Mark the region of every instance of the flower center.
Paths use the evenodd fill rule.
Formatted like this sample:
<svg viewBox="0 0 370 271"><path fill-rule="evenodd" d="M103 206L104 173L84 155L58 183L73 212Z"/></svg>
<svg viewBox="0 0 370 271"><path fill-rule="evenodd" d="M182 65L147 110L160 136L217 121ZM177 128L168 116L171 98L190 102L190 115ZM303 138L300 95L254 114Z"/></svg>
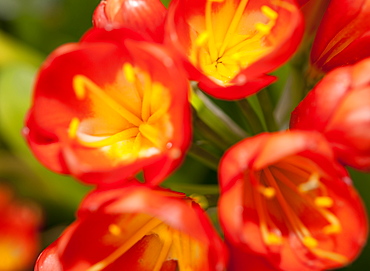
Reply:
<svg viewBox="0 0 370 271"><path fill-rule="evenodd" d="M107 230L107 234L103 238L103 242L109 246L113 245L117 247L109 256L90 267L87 271L100 271L116 261L121 257L125 257L125 254L136 255L135 264L146 266L148 270L159 271L165 265L174 267L166 270L198 270L198 265L204 258L207 252L206 248L198 241L174 229L158 219L145 214L124 214L116 222L111 224ZM135 265L131 267L135 270Z"/></svg>
<svg viewBox="0 0 370 271"><path fill-rule="evenodd" d="M320 181L320 170L318 166L306 158L295 156L287 158L256 173L256 176L250 176L253 187L253 197L259 220L262 237L266 245L281 245L283 241L283 235L289 235L293 234L310 252L322 258L330 260L344 264L350 261L344 256L327 249L327 242L324 244L328 237L333 236L341 232L341 224L335 214L329 210L335 203L324 183Z"/></svg>
<svg viewBox="0 0 370 271"><path fill-rule="evenodd" d="M153 82L149 74L138 68L133 67L130 63L125 63L122 70L118 74L115 82L111 85L106 85L103 89L87 77L83 75L76 75L73 79L73 85L77 99L82 100L88 100L91 111L83 119L73 118L70 124L68 134L70 138L76 140L80 145L90 148L100 148L112 157L128 158L148 156L158 153L165 148L172 135L172 127L169 121L169 116L168 112L170 105L170 99L168 91L163 85L158 82Z"/></svg>
<svg viewBox="0 0 370 271"><path fill-rule="evenodd" d="M268 37L278 18L278 13L264 4L259 10L253 10L246 12L246 8L248 4L249 0L241 0L236 7L235 1L215 0L208 0L206 4L204 22L200 22L200 19L196 15L191 19L190 23L192 31L191 35L192 43L190 51L190 58L193 64L197 65L204 73L220 83L227 84L242 70L269 52L271 48L271 38Z"/></svg>

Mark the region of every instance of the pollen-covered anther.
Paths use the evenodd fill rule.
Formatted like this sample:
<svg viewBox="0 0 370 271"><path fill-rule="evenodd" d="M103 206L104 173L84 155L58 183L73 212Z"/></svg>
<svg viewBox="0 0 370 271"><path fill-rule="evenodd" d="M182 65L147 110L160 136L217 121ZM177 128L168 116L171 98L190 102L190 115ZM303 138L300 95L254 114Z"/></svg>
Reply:
<svg viewBox="0 0 370 271"><path fill-rule="evenodd" d="M69 125L68 132L68 137L71 139L75 139L77 134L78 126L79 128L80 120L77 118L73 118L70 123Z"/></svg>
<svg viewBox="0 0 370 271"><path fill-rule="evenodd" d="M281 245L282 243L282 237L274 233L269 232L266 236L265 239L266 244L269 245Z"/></svg>
<svg viewBox="0 0 370 271"><path fill-rule="evenodd" d="M115 224L111 224L108 229L110 233L111 233L115 236L119 236L121 234L121 230L119 226Z"/></svg>
<svg viewBox="0 0 370 271"><path fill-rule="evenodd" d="M260 23L262 22L258 22L255 24L255 28L262 33L266 35L267 35L272 31L270 30L274 27L277 17L278 19L278 13L269 7L265 5L261 7L261 11L269 20L270 21L266 24Z"/></svg>
<svg viewBox="0 0 370 271"><path fill-rule="evenodd" d="M315 205L319 207L329 208L333 206L333 202L334 203L332 198L328 197L327 197L321 196L323 197L316 197L314 201Z"/></svg>
<svg viewBox="0 0 370 271"><path fill-rule="evenodd" d="M266 15L269 19L273 20L276 20L278 17L278 13L274 10L269 7L270 6L263 5L261 8L261 10L265 16Z"/></svg>
<svg viewBox="0 0 370 271"><path fill-rule="evenodd" d="M312 173L307 182L303 183L298 186L298 190L302 193L303 193L316 189L320 186L319 175L317 172L313 172L315 173Z"/></svg>
<svg viewBox="0 0 370 271"><path fill-rule="evenodd" d="M135 82L135 72L133 67L130 63L126 62L123 66L123 72L128 82L132 83Z"/></svg>
<svg viewBox="0 0 370 271"><path fill-rule="evenodd" d="M332 225L328 225L323 228L323 232L328 235L333 234L340 233L341 231L341 226L338 224L330 224Z"/></svg>
<svg viewBox="0 0 370 271"><path fill-rule="evenodd" d="M306 247L311 248L317 247L318 243L318 241L314 238L311 236L305 236L304 238L303 236L302 242Z"/></svg>
<svg viewBox="0 0 370 271"><path fill-rule="evenodd" d="M267 198L269 199L274 197L276 195L276 191L273 187L269 187L259 186L259 192Z"/></svg>

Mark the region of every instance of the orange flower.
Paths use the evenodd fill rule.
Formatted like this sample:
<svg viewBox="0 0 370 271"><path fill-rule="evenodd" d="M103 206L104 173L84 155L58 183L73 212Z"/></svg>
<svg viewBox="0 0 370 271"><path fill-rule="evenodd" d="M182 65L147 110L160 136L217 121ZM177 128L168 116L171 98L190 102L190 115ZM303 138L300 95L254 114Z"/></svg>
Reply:
<svg viewBox="0 0 370 271"><path fill-rule="evenodd" d="M167 11L163 4L158 0L102 0L94 12L93 19L93 23L95 27L104 28L108 30L119 28L128 28L138 32L144 36L148 36L157 41L163 41L164 22Z"/></svg>
<svg viewBox="0 0 370 271"><path fill-rule="evenodd" d="M331 0L318 30L311 52L311 62L313 67L320 72L327 72L337 67L355 63L360 60L370 56L370 52L368 49L370 45L370 33L368 19L370 12L370 0L355 0L349 1L335 0Z"/></svg>
<svg viewBox="0 0 370 271"><path fill-rule="evenodd" d="M291 121L290 125L291 129L310 130L315 130L321 132L327 139L330 143L338 160L342 163L364 171L370 171L370 63L370 59L366 59L354 65L335 69L326 75L297 107L292 113Z"/></svg>
<svg viewBox="0 0 370 271"><path fill-rule="evenodd" d="M41 68L36 83L33 104L28 116L24 132L30 146L37 158L48 167L57 172L71 174L85 182L105 184L123 180L143 169L147 180L154 184L158 183L178 166L190 141L191 133L188 97L189 84L182 70L178 68L169 51L160 45L136 40L136 35L124 29L108 31L100 29L94 29L85 35L84 40L77 44L65 45L58 49L49 57Z"/></svg>
<svg viewBox="0 0 370 271"><path fill-rule="evenodd" d="M295 131L263 134L242 141L231 148L222 159L219 171L221 190L219 209L220 220L229 243L237 248L252 252L264 257L276 268L280 270L320 270L336 268L350 263L359 253L366 241L367 235L367 220L364 208L345 170L335 161L329 145L319 133Z"/></svg>
<svg viewBox="0 0 370 271"><path fill-rule="evenodd" d="M183 1L175 0L170 3L166 25L167 42L175 48L183 58L188 69L190 79L200 81L199 87L216 98L227 99L240 99L252 94L274 81L274 77L265 74L278 67L293 54L301 39L303 27L301 15L295 1L267 0L260 1L252 0L189 0Z"/></svg>
<svg viewBox="0 0 370 271"><path fill-rule="evenodd" d="M110 190L99 190L92 193L84 200L80 208L77 219L62 235L59 239L42 253L38 260L35 270L53 270L57 268L64 270L83 270L90 271L107 270L173 271L177 270L208 271L223 271L225 267L225 252L222 243L199 205L183 194L157 188L153 188L137 185L131 185L126 187Z"/></svg>

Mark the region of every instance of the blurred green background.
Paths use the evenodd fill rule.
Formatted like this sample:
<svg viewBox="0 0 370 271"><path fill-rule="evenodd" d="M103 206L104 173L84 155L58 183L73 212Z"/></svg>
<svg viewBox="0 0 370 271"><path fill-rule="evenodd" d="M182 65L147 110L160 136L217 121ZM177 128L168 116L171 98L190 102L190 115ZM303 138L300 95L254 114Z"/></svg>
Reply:
<svg viewBox="0 0 370 271"><path fill-rule="evenodd" d="M49 53L61 44L78 41L85 31L91 27L92 12L100 0L0 0L0 181L10 184L14 189L18 197L31 200L39 204L43 210L44 216L43 226L40 230L42 234L42 249L56 239L65 226L73 221L75 212L79 202L90 188L70 178L52 173L46 169L35 160L25 143L21 135L24 117L30 104L32 87L38 67ZM216 174L188 158L184 167L171 178L181 182L196 182L208 179L212 183L216 183ZM369 210L370 208L370 176L356 172L351 172L353 178ZM344 270L370 270L370 247L367 246L358 260Z"/></svg>

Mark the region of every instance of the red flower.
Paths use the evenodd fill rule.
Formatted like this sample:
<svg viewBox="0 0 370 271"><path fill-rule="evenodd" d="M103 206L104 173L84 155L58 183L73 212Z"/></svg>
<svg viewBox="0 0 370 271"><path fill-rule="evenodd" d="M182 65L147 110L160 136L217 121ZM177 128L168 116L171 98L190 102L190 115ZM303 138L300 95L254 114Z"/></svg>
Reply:
<svg viewBox="0 0 370 271"><path fill-rule="evenodd" d="M181 270L204 271L212 270L221 271L225 269L225 253L222 242L216 234L200 206L183 194L167 190L136 185L126 187L113 190L95 191L84 200L79 211L77 220L66 230L58 240L43 252L37 262L35 270L85 270L89 271L98 270L131 270L170 271Z"/></svg>
<svg viewBox="0 0 370 271"><path fill-rule="evenodd" d="M156 41L163 41L164 22L167 11L163 4L158 0L102 0L94 12L93 17L93 23L95 27L104 28L108 30L119 28L129 28L143 35L148 35Z"/></svg>
<svg viewBox="0 0 370 271"><path fill-rule="evenodd" d="M360 60L370 56L370 52L368 49L370 45L370 32L368 18L370 15L370 1L366 0L354 0L350 1L332 0L331 1L318 30L311 52L311 62L314 68L324 72L328 72L336 67L352 64Z"/></svg>
<svg viewBox="0 0 370 271"><path fill-rule="evenodd" d="M227 99L240 99L252 94L274 81L275 77L265 75L279 66L289 58L295 50L301 39L303 28L301 15L295 1L265 0L261 1L251 0L188 0L184 1L174 0L170 4L166 26L168 42L175 47L183 58L188 69L190 78L200 82L199 87L216 98Z"/></svg>
<svg viewBox="0 0 370 271"><path fill-rule="evenodd" d="M95 183L108 183L123 180L143 169L147 180L154 184L158 183L179 164L190 141L190 111L188 101L189 84L182 70L178 68L169 51L159 45L130 39L135 35L124 29L109 31L94 28L81 43L64 45L52 53L41 68L36 83L33 104L26 122L25 135L33 152L44 165L57 172L71 174L86 182Z"/></svg>
<svg viewBox="0 0 370 271"><path fill-rule="evenodd" d="M39 236L38 229L40 225L40 211L34 206L27 205L24 203L14 200L12 193L7 187L0 185L0 253L1 257L0 266L0 270L11 270L15 271L20 270L25 270L31 266L36 257L39 250Z"/></svg>
<svg viewBox="0 0 370 271"><path fill-rule="evenodd" d="M219 171L221 190L219 209L220 220L225 232L225 237L234 247L262 255L276 268L280 270L325 270L346 265L356 257L366 241L367 233L367 220L361 200L351 185L345 170L337 164L329 146L325 140L319 133L298 131L287 131L278 133L262 134L242 141L231 148L222 158Z"/></svg>
<svg viewBox="0 0 370 271"><path fill-rule="evenodd" d="M361 170L370 171L370 67L370 58L352 66L338 68L327 74L324 78L307 96L292 113L291 124L291 129L312 130L316 130L323 133L332 146L336 156L343 163Z"/></svg>

